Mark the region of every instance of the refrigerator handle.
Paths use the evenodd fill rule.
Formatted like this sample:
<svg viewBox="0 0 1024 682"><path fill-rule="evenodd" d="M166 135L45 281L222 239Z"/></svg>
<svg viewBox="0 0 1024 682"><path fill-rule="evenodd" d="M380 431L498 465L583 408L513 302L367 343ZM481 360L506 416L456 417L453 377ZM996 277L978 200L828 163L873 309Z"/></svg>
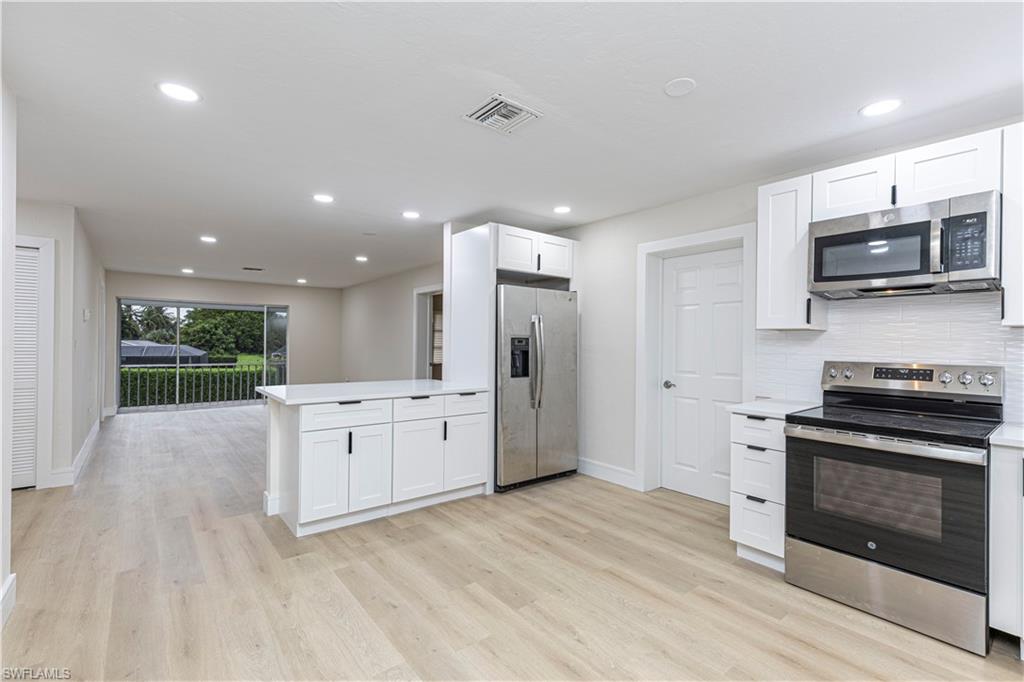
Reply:
<svg viewBox="0 0 1024 682"><path fill-rule="evenodd" d="M536 408L540 409L542 405L544 373L546 358L546 352L544 334L544 323L542 314L537 315L538 342L539 356L537 365L538 369L536 400Z"/></svg>
<svg viewBox="0 0 1024 682"><path fill-rule="evenodd" d="M537 409L538 405L537 401L539 384L540 349L539 330L539 316L535 314L531 316L530 325L530 343L529 366L529 373L530 381L529 385L530 395L530 405L531 409Z"/></svg>

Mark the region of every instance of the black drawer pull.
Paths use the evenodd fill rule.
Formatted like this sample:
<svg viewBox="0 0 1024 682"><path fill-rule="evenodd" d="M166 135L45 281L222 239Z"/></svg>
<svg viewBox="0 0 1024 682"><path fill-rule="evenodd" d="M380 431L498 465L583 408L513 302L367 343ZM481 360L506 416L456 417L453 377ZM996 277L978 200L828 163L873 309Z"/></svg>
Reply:
<svg viewBox="0 0 1024 682"><path fill-rule="evenodd" d="M746 445L747 448L751 450L760 451L765 451L768 449L765 447L756 446L750 445Z"/></svg>
<svg viewBox="0 0 1024 682"><path fill-rule="evenodd" d="M768 417L751 415L746 415L746 418L752 420L762 421L766 421Z"/></svg>
<svg viewBox="0 0 1024 682"><path fill-rule="evenodd" d="M745 495L746 499L755 502L762 504L766 503L767 500L763 498L756 497L751 495Z"/></svg>
<svg viewBox="0 0 1024 682"><path fill-rule="evenodd" d="M348 454L352 454L353 450L353 432L350 430L348 433Z"/></svg>
<svg viewBox="0 0 1024 682"><path fill-rule="evenodd" d="M408 399L412 400L421 400L428 399L432 396L413 396Z"/></svg>
<svg viewBox="0 0 1024 682"><path fill-rule="evenodd" d="M463 397L470 396L474 396L478 393L476 392L469 392L465 393L459 393L458 395Z"/></svg>
<svg viewBox="0 0 1024 682"><path fill-rule="evenodd" d="M443 441L447 440L448 427L448 423L446 419L443 423Z"/></svg>
<svg viewBox="0 0 1024 682"><path fill-rule="evenodd" d="M354 400L350 401L340 401L336 404L341 405L348 405L359 404L363 402L362 400Z"/></svg>

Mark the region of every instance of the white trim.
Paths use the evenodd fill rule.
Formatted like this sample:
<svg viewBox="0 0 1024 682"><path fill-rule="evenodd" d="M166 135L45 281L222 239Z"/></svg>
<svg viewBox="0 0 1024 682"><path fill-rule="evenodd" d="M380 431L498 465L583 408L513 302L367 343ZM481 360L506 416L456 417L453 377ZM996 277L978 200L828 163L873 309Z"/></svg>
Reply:
<svg viewBox="0 0 1024 682"><path fill-rule="evenodd" d="M763 551L743 544L737 543L737 556L741 558L767 567L781 573L785 573L785 562L783 558L767 553Z"/></svg>
<svg viewBox="0 0 1024 682"><path fill-rule="evenodd" d="M756 237L756 223L746 223L658 241L642 243L637 246L637 289L635 413L634 454L635 478L640 490L650 490L661 486L661 435L660 412L657 408L660 399L661 313L662 264L665 258L720 250L740 246L743 251L744 302L742 391L744 402L754 398Z"/></svg>
<svg viewBox="0 0 1024 682"><path fill-rule="evenodd" d="M117 408L113 406L107 406L103 408L102 415L104 419L117 415Z"/></svg>
<svg viewBox="0 0 1024 682"><path fill-rule="evenodd" d="M431 296L443 293L443 283L421 286L413 288L413 306L412 311L413 317L412 378L430 379L429 372L422 376L420 363L423 359L420 354L424 347L424 339L420 339L424 324L428 336L432 323L431 319L432 313ZM429 362L429 350L426 354L426 361ZM442 308L442 316L444 313L444 308Z"/></svg>
<svg viewBox="0 0 1024 682"><path fill-rule="evenodd" d="M2 614L0 624L5 625L15 606L16 600L16 574L12 572L3 583L0 599Z"/></svg>
<svg viewBox="0 0 1024 682"><path fill-rule="evenodd" d="M96 420L93 424L88 434L76 456L73 465L73 482L77 482L81 474L94 454L96 442L100 426L100 421Z"/></svg>
<svg viewBox="0 0 1024 682"><path fill-rule="evenodd" d="M51 238L22 235L15 235L15 247L34 248L39 250L39 288L38 367L36 468L35 481L36 488L60 485L52 482L54 473L52 469L53 453L54 374L55 356L54 350L56 313L55 302L56 271L55 266L55 240Z"/></svg>
<svg viewBox="0 0 1024 682"><path fill-rule="evenodd" d="M580 457L578 461L578 473L638 491L643 491L636 472L620 467Z"/></svg>
<svg viewBox="0 0 1024 682"><path fill-rule="evenodd" d="M276 496L272 498L267 491L263 491L263 510L265 515L270 516L274 516L280 514L280 497Z"/></svg>

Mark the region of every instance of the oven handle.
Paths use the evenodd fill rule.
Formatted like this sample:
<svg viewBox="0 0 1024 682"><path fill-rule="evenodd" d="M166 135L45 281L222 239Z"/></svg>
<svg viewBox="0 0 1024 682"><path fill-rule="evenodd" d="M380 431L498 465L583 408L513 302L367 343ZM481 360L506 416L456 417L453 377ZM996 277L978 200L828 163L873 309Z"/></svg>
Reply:
<svg viewBox="0 0 1024 682"><path fill-rule="evenodd" d="M886 451L902 454L982 466L987 465L987 451L983 449L949 445L939 446L920 441L892 440L875 435L844 432L816 427L787 424L784 428L784 436L863 448Z"/></svg>

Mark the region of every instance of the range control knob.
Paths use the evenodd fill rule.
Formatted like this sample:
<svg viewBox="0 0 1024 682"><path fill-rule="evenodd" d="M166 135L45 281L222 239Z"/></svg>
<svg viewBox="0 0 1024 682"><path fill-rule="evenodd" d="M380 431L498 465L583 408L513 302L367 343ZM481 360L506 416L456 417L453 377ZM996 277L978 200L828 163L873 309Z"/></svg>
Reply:
<svg viewBox="0 0 1024 682"><path fill-rule="evenodd" d="M995 379L994 375L990 373L984 373L978 378L979 383L983 386L990 386L994 383Z"/></svg>
<svg viewBox="0 0 1024 682"><path fill-rule="evenodd" d="M958 376L958 380L962 385L967 386L973 383L974 378L972 374L965 371Z"/></svg>
<svg viewBox="0 0 1024 682"><path fill-rule="evenodd" d="M844 369L843 374L844 379L849 380L853 378L854 374L853 369L848 367Z"/></svg>
<svg viewBox="0 0 1024 682"><path fill-rule="evenodd" d="M828 376L833 379L837 377L839 372L837 368L833 366L829 368L828 372Z"/></svg>
<svg viewBox="0 0 1024 682"><path fill-rule="evenodd" d="M938 378L940 382L945 385L950 383L954 379L951 373L947 371L943 371Z"/></svg>

